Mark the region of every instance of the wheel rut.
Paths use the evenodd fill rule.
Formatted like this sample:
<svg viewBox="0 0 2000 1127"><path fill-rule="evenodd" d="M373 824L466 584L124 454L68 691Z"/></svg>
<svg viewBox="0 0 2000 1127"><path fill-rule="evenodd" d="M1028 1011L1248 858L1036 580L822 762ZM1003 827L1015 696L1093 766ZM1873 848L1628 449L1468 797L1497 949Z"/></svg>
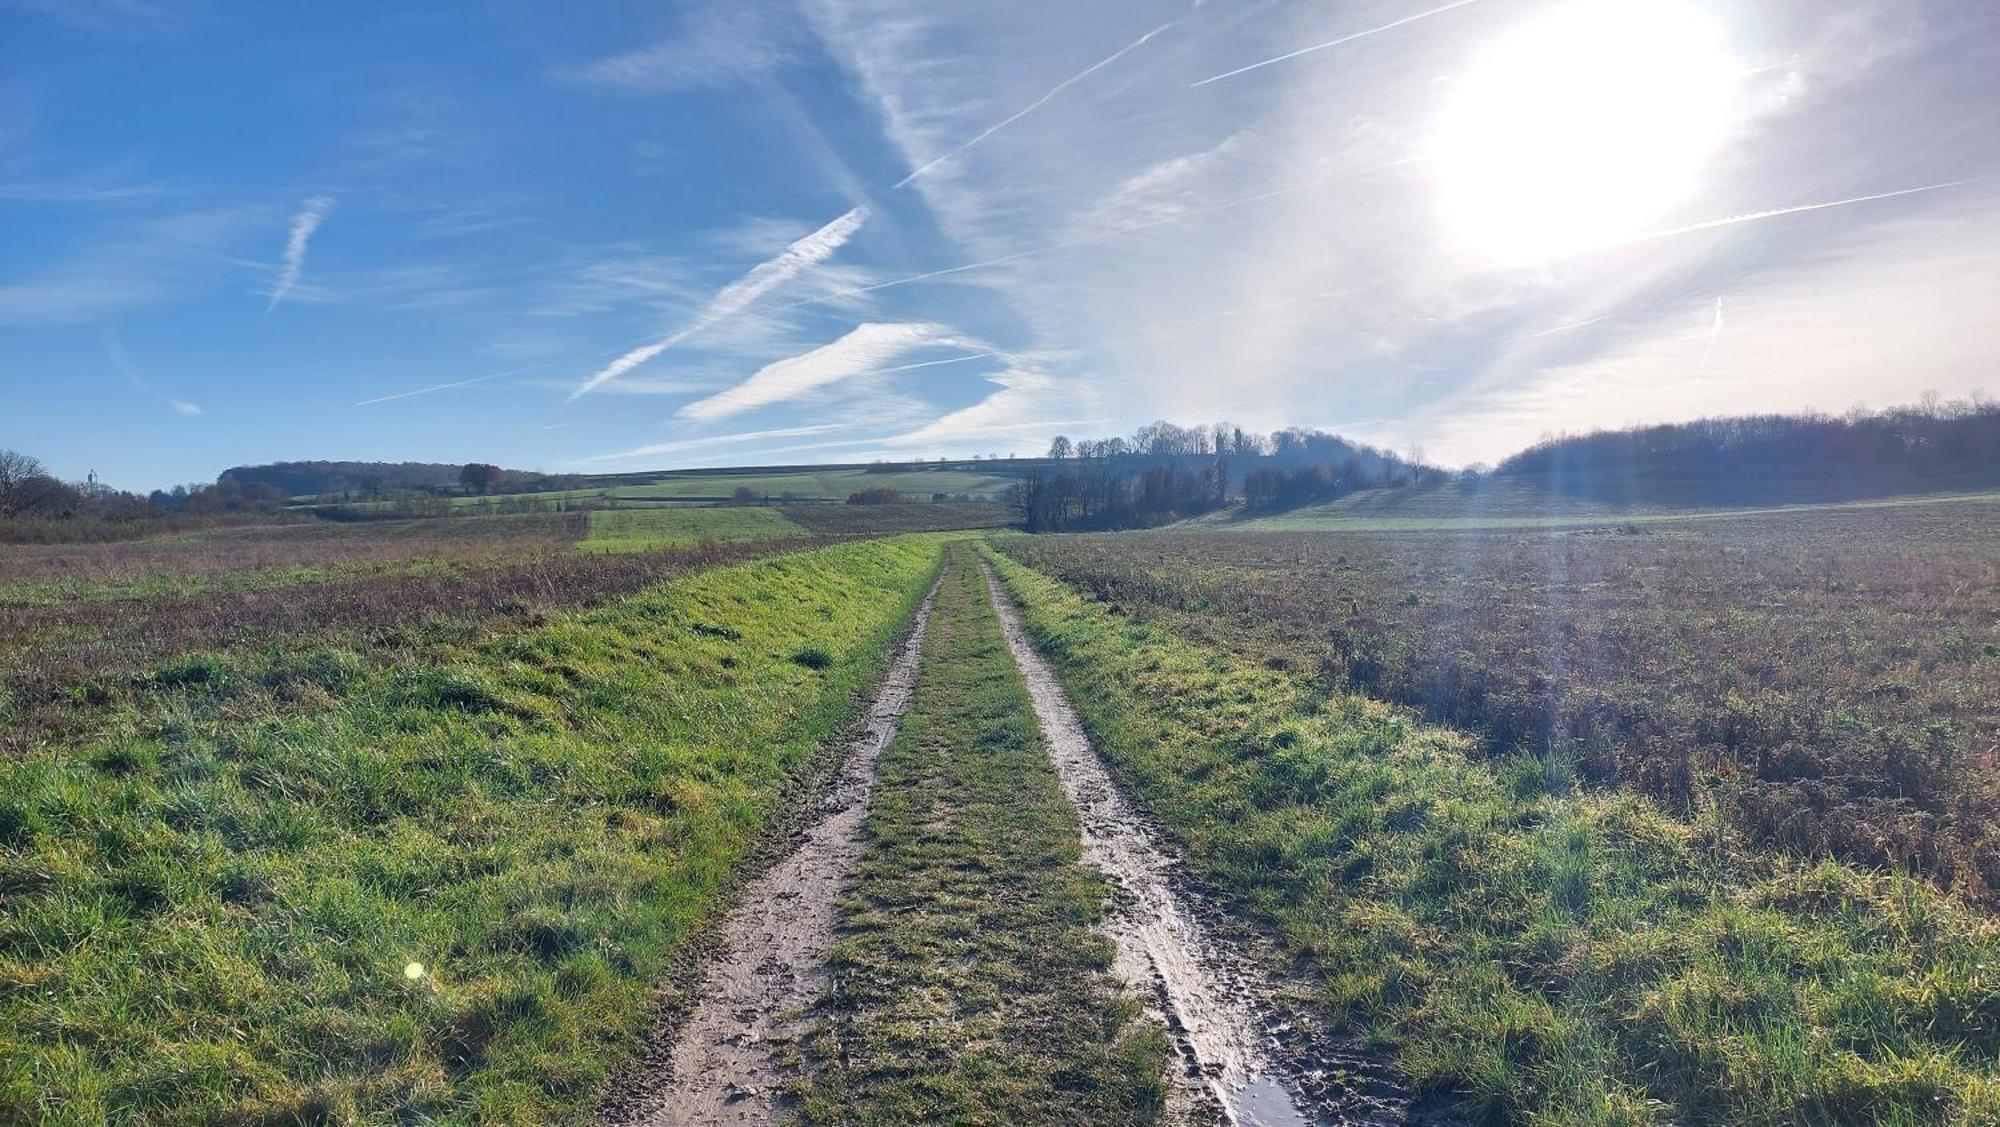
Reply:
<svg viewBox="0 0 2000 1127"><path fill-rule="evenodd" d="M1104 927L1116 950L1114 970L1172 1034L1178 1056L1177 1099L1241 1127L1287 1127L1306 1124L1401 1124L1411 1121L1410 1105L1383 1059L1314 1030L1312 1023L1274 1003L1276 986L1247 954L1211 926L1219 911L1191 889L1156 830L1116 782L1094 749L1059 681L1026 634L1016 607L990 567L982 563L990 597L1029 695L1064 792L1077 810L1082 828L1084 857L1114 882L1114 904Z"/></svg>
<svg viewBox="0 0 2000 1127"><path fill-rule="evenodd" d="M824 995L830 981L827 960L834 943L838 898L848 887L863 851L863 824L878 757L894 737L914 692L925 633L942 575L916 610L908 635L876 690L864 722L848 743L841 765L821 800L819 814L790 851L749 884L722 924L717 950L705 970L696 1007L675 1032L665 1066L619 1122L637 1127L705 1127L769 1123L784 1118L784 1084L791 1074L780 1059L780 1049L811 1029L811 1007Z"/></svg>

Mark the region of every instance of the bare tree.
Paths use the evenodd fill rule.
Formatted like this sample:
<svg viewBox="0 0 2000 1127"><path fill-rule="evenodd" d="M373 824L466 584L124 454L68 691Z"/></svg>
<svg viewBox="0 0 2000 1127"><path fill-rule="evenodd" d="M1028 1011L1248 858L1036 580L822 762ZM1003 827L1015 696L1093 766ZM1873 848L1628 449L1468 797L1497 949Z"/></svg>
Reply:
<svg viewBox="0 0 2000 1127"><path fill-rule="evenodd" d="M0 449L0 516L11 516L22 509L27 486L30 481L49 477L46 468L36 457L6 449Z"/></svg>
<svg viewBox="0 0 2000 1127"><path fill-rule="evenodd" d="M1071 440L1067 436L1057 435L1051 442L1047 456L1054 460L1064 460L1073 456L1074 450Z"/></svg>

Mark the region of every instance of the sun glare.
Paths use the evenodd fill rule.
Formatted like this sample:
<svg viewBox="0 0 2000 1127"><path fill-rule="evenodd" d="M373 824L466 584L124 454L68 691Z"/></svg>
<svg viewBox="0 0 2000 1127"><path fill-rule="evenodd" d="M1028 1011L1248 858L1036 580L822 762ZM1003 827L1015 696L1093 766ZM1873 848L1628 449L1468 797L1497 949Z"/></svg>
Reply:
<svg viewBox="0 0 2000 1127"><path fill-rule="evenodd" d="M1550 261L1638 233L1686 195L1730 128L1737 71L1719 27L1705 12L1684 0L1567 0L1520 25L1486 48L1459 80L1437 124L1431 148L1444 220L1457 240L1502 264L1526 265Z"/></svg>

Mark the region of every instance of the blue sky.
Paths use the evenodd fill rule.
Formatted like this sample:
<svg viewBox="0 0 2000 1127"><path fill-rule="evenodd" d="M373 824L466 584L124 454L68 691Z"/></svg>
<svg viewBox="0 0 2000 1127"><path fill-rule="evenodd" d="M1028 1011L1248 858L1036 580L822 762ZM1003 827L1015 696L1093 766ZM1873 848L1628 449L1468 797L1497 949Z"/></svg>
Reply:
<svg viewBox="0 0 2000 1127"><path fill-rule="evenodd" d="M1494 459L1548 432L1735 411L1850 408L1993 389L2000 265L2000 14L1979 0L1258 0L942 3L932 0L273 5L200 0L0 0L0 443L128 488L207 479L229 464L308 458L494 462L557 472L1039 451L1051 435L1122 432L1156 417L1324 427L1454 464Z"/></svg>

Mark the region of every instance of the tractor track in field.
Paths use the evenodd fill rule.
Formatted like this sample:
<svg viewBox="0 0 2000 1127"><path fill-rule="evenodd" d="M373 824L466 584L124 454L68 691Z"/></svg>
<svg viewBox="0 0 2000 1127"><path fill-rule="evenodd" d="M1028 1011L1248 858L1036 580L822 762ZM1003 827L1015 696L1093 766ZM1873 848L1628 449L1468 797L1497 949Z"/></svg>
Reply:
<svg viewBox="0 0 2000 1127"><path fill-rule="evenodd" d="M699 985L697 1006L674 1028L663 1064L636 1077L611 1121L636 1127L713 1127L774 1122L784 1117L785 1084L791 1075L779 1056L812 1026L812 1009L829 987L827 960L834 943L838 897L846 890L863 851L863 823L879 755L893 739L915 691L924 636L942 577L942 571L916 612L899 651L877 688L865 720L849 740L842 760L819 803L819 809L792 848L746 886L725 920Z"/></svg>
<svg viewBox="0 0 2000 1127"><path fill-rule="evenodd" d="M1116 946L1114 971L1170 1033L1177 1052L1176 1101L1242 1127L1431 1123L1434 1118L1415 1109L1385 1057L1325 1032L1308 1014L1292 1011L1277 1001L1278 985L1226 933L1219 908L1191 886L1159 833L1115 781L1085 732L1059 681L1024 629L1016 607L989 566L982 563L990 596L1024 682L1065 794L1077 810L1082 827L1084 858L1111 879L1115 897L1104 929Z"/></svg>

